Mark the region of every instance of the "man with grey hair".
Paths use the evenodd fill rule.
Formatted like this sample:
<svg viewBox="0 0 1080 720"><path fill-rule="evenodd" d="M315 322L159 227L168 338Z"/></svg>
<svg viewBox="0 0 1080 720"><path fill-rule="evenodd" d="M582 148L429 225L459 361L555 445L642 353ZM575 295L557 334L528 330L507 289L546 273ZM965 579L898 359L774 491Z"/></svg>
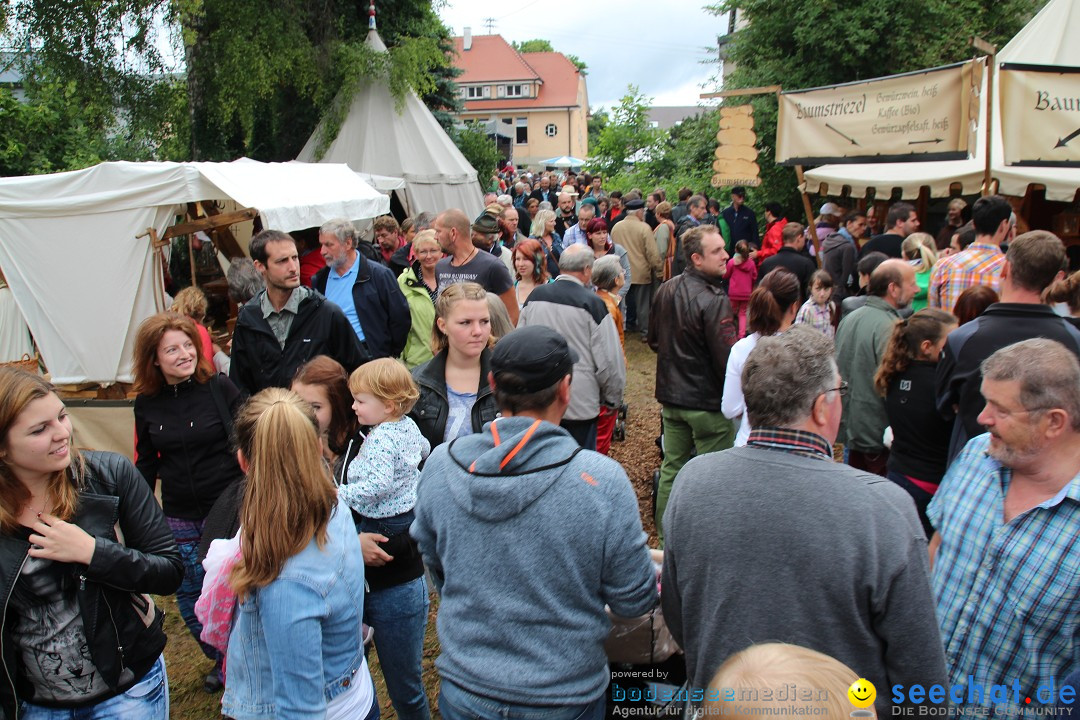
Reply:
<svg viewBox="0 0 1080 720"><path fill-rule="evenodd" d="M977 420L988 431L970 440L949 468L926 513L936 530L930 545L938 616L953 684L988 687L1007 678L1019 685L1016 709L1024 709L1022 697L1053 703L1040 694L1080 668L1080 638L1075 630L1080 607L1077 582L1080 577L1080 381L1080 365L1074 351L1051 339L1039 338L1017 342L994 352L982 364L981 393L986 402Z"/></svg>
<svg viewBox="0 0 1080 720"><path fill-rule="evenodd" d="M559 262L560 275L551 283L539 286L532 291L521 311L518 327L542 324L562 334L579 358L574 366L570 403L561 423L584 449L596 450L597 424L601 406L617 407L621 404L626 380L626 368L615 322L601 299L589 289L595 256L590 248L574 244L562 253Z"/></svg>
<svg viewBox="0 0 1080 720"><path fill-rule="evenodd" d="M813 649L842 661L876 686L878 716L891 712L889 687L946 684L945 663L929 581L926 539L909 495L890 481L834 462L832 456L846 387L836 367L831 340L810 326L797 325L782 334L761 338L744 365L742 380L748 417L753 428L746 446L697 456L682 468L666 508L662 604L668 628L684 650L690 687L704 689L726 658L756 643L781 641Z"/></svg>
<svg viewBox="0 0 1080 720"><path fill-rule="evenodd" d="M597 208L595 201L591 200L581 204L577 212L577 224L570 226L567 230L562 239L562 246L564 250L575 244L582 245L589 248L589 243L586 231L588 223L596 216Z"/></svg>
<svg viewBox="0 0 1080 720"><path fill-rule="evenodd" d="M404 349L411 323L411 316L407 301L398 286L395 276L387 267L372 261L356 250L356 230L350 221L342 219L327 221L320 229L319 240L327 266L314 275L312 286L344 312L360 342L365 346L371 358L398 357Z"/></svg>

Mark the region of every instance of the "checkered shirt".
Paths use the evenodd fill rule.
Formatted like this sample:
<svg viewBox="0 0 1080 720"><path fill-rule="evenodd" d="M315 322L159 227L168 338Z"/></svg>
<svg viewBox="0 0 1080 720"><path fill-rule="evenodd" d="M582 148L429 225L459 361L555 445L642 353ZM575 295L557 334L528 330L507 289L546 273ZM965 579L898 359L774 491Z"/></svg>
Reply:
<svg viewBox="0 0 1080 720"><path fill-rule="evenodd" d="M928 294L928 306L952 312L959 297L967 288L977 285L985 285L990 287L996 292L1000 292L1000 272L1005 260L1005 255L998 246L986 243L974 243L958 254L943 259L936 264L931 275Z"/></svg>
<svg viewBox="0 0 1080 720"><path fill-rule="evenodd" d="M942 539L933 565L932 580L951 682L966 686L969 682L986 686L1019 681L1021 704L1026 696L1036 702L1035 690L1042 685L1049 687L1080 667L1080 474L1055 496L1004 523L1004 501L1012 472L988 455L989 433L970 440L949 469L926 513Z"/></svg>

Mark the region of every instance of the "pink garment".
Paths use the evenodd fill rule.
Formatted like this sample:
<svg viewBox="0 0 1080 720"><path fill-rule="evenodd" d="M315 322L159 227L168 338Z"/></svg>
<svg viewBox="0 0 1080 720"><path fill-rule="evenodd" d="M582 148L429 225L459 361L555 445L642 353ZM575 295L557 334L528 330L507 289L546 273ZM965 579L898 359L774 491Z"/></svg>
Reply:
<svg viewBox="0 0 1080 720"><path fill-rule="evenodd" d="M730 300L734 301L739 300L743 301L748 300L752 292L759 271L754 261L747 259L738 264L734 257L727 262L728 295Z"/></svg>
<svg viewBox="0 0 1080 720"><path fill-rule="evenodd" d="M242 557L238 533L236 537L226 540L214 540L203 563L206 572L201 593L195 605L196 616L203 626L199 639L222 653L222 675L224 679L226 670L224 660L226 655L237 602L237 598L229 579L233 566Z"/></svg>

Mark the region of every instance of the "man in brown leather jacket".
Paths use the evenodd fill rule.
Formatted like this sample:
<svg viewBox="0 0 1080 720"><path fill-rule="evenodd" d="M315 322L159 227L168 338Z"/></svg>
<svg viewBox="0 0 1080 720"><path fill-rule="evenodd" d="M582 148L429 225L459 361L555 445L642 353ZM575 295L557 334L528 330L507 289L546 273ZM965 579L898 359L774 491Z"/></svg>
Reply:
<svg viewBox="0 0 1080 720"><path fill-rule="evenodd" d="M662 404L664 457L656 500L656 526L662 548L663 538L662 517L676 476L696 447L698 455L732 448L735 434L733 424L720 412L727 361L731 347L737 341L737 329L728 297L722 287L728 257L723 239L715 225L702 224L686 232L682 240L688 266L684 273L662 284L653 300L647 340L657 357L655 398Z"/></svg>

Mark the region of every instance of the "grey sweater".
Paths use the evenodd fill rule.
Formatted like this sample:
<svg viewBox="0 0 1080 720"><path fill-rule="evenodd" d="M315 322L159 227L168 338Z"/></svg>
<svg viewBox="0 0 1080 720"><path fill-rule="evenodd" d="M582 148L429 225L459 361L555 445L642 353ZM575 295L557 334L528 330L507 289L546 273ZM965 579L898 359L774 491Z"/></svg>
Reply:
<svg viewBox="0 0 1080 720"><path fill-rule="evenodd" d="M823 652L841 661L876 686L878 715L889 712L892 684L947 684L944 656L928 576L927 543L909 495L888 480L833 462L770 449L742 447L693 458L679 473L664 516L665 556L662 580L662 604L667 624L686 654L689 679L694 687L706 687L725 658L751 645L771 641L791 643Z"/></svg>
<svg viewBox="0 0 1080 720"><path fill-rule="evenodd" d="M437 622L442 652L436 662L441 677L477 694L500 701L536 705L564 706L588 703L603 695L609 678L603 644L611 627L603 605L622 617L636 617L649 611L658 602L655 572L647 548L635 494L624 471L613 459L580 448L563 428L526 417L502 417L484 427L484 431L437 447L428 459L419 482L412 533L442 593Z"/></svg>

